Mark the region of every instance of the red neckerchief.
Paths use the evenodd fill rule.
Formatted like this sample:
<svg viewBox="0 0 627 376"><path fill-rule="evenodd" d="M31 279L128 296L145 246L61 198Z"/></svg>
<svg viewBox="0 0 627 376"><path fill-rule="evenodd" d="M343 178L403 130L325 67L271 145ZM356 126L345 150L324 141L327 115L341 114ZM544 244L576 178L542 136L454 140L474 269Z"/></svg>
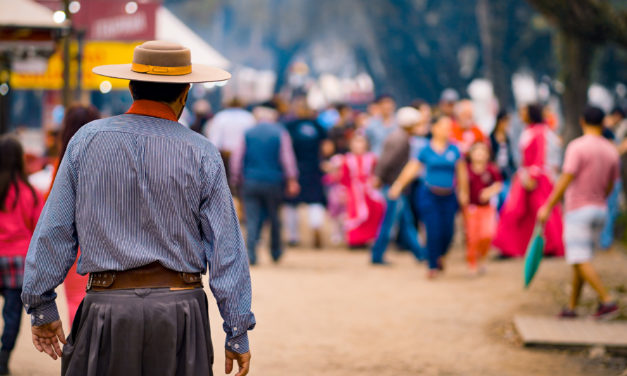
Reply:
<svg viewBox="0 0 627 376"><path fill-rule="evenodd" d="M169 106L163 103L150 100L135 100L129 109L126 113L131 114L142 115L154 117L170 120L178 123L177 117Z"/></svg>

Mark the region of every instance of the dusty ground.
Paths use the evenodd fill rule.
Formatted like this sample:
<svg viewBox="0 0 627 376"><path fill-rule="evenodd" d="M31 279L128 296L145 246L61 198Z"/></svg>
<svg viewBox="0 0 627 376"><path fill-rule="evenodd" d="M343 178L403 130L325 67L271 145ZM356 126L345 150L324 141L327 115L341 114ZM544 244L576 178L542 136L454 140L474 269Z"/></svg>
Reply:
<svg viewBox="0 0 627 376"><path fill-rule="evenodd" d="M377 375L480 375L484 376L561 375L625 375L626 358L590 357L588 351L568 351L528 349L520 345L510 323L516 313L555 314L566 299L568 288L568 269L562 260L546 260L542 265L537 279L529 291L522 290L522 264L521 260L490 262L487 276L474 279L466 275L461 248L452 251L446 276L436 281L426 281L424 266L417 264L408 254L391 251L387 256L392 265L388 267L372 267L367 262L367 254L363 251L290 249L280 266L271 265L266 249L261 250L260 265L252 270L254 295L253 307L259 325L251 334L253 358L251 375ZM25 316L21 335L11 365L14 375L58 375L60 364L35 351L30 342L29 325ZM625 296L627 258L623 252L600 253L595 262L609 284L627 307ZM210 314L216 351L215 375L224 375L223 362L221 321L213 301ZM582 313L592 311L594 295L586 290Z"/></svg>

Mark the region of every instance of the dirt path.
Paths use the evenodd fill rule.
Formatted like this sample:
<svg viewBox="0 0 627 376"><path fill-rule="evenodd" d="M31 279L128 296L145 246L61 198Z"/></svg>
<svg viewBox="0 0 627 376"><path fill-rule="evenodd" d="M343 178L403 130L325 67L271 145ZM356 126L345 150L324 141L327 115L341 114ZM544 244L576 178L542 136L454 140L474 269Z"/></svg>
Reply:
<svg viewBox="0 0 627 376"><path fill-rule="evenodd" d="M568 269L562 260L548 260L543 263L539 276L529 291L522 290L522 261L491 262L486 276L477 279L467 278L461 251L455 250L449 260L450 267L445 276L438 281L426 281L424 268L405 253L392 252L388 255L392 265L388 267L370 267L365 252L337 250L314 251L295 249L289 251L280 266L271 265L264 249L261 253L260 264L252 270L254 295L253 306L259 326L251 333L253 356L251 375L329 375L426 375L480 375L484 376L563 375L622 375L626 360L590 359L587 352L570 352L527 349L520 346L511 327L511 321L515 313L555 314L567 297ZM29 323L25 318L18 345L11 364L14 375L57 375L60 366L34 350L30 342ZM600 254L595 262L614 290L622 291L623 307L627 306L625 295L627 256L618 252ZM222 324L213 301L210 310L216 356L215 375L223 375ZM586 290L583 313L593 308L594 296Z"/></svg>

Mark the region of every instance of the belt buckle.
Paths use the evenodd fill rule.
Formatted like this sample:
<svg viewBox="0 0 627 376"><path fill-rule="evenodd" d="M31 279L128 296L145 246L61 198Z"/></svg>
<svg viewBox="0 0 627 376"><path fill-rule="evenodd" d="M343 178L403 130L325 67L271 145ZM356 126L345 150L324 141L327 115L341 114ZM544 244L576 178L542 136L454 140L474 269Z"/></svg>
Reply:
<svg viewBox="0 0 627 376"><path fill-rule="evenodd" d="M88 277L87 285L86 287L86 291L89 291L92 287L92 283L93 275L90 273Z"/></svg>

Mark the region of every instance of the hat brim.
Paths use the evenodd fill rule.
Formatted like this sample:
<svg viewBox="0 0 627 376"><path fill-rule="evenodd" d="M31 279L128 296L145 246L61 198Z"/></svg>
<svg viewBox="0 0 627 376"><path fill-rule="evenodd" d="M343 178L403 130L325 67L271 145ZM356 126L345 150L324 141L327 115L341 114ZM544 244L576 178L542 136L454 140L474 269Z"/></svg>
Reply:
<svg viewBox="0 0 627 376"><path fill-rule="evenodd" d="M131 64L117 64L115 65L105 65L94 67L92 70L93 73L101 76L138 81L169 83L192 83L211 82L224 81L231 78L231 74L221 69L200 64L192 64L192 73L181 75L159 75L135 72L131 70Z"/></svg>

